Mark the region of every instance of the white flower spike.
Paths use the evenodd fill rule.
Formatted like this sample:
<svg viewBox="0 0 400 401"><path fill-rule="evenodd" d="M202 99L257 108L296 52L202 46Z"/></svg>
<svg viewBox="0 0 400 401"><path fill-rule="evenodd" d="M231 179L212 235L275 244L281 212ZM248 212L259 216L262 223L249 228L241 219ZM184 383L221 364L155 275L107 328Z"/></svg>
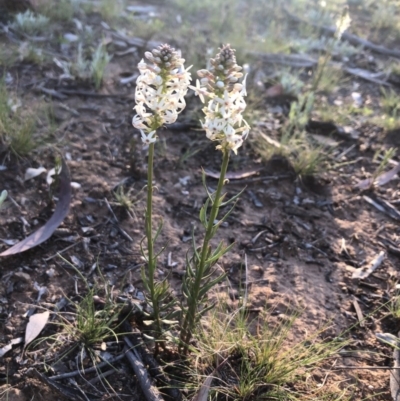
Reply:
<svg viewBox="0 0 400 401"><path fill-rule="evenodd" d="M141 137L144 144L154 143L157 137L155 134L156 130L165 124L171 124L175 122L179 113L185 108L186 104L184 98L187 92L191 77L190 73L188 72L191 67L185 69L184 64L185 60L181 58L177 51L165 43L151 52L146 52L145 56L151 64L147 63L142 59L138 65L140 74L136 82L135 100L137 105L134 108L137 114L133 118L132 125L141 131Z"/></svg>
<svg viewBox="0 0 400 401"><path fill-rule="evenodd" d="M235 50L228 44L221 48L215 59L210 60L211 68L208 70L203 69L198 71L198 76L202 79L196 81L196 86L189 86L200 98L203 104L206 96L208 99L208 103L203 109L205 116L205 120L202 124L207 136L210 140L219 142L217 149L224 150L231 150L236 154L245 139L247 138L250 128L247 122L243 119L242 114L246 107L246 103L243 97L247 95L246 88L246 75L240 84L238 79L244 77L241 72L242 68L236 64Z"/></svg>

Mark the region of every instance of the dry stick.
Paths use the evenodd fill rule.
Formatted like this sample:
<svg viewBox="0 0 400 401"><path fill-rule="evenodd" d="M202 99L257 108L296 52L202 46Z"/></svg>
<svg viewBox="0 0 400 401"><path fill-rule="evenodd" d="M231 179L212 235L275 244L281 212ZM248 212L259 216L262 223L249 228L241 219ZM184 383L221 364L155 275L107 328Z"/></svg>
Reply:
<svg viewBox="0 0 400 401"><path fill-rule="evenodd" d="M81 90L65 89L61 88L57 88L57 92L62 94L69 95L73 95L90 97L101 98L123 98L130 99L130 94L121 93L107 94Z"/></svg>
<svg viewBox="0 0 400 401"><path fill-rule="evenodd" d="M113 369L110 370L105 372L88 381L91 384L95 384L105 378L117 372Z"/></svg>
<svg viewBox="0 0 400 401"><path fill-rule="evenodd" d="M345 40L354 45L363 47L373 51L384 55L391 56L396 58L400 58L400 51L389 49L383 46L377 45L367 40L361 38L355 35L344 32L341 36L341 40ZM310 25L329 34L329 35L333 36L337 30L336 27L328 27L319 25L303 19L291 13L284 7L283 8L284 11L292 20Z"/></svg>
<svg viewBox="0 0 400 401"><path fill-rule="evenodd" d="M353 305L357 315L357 317L359 321L360 327L365 327L364 318L362 311L357 299L354 297L353 301Z"/></svg>
<svg viewBox="0 0 400 401"><path fill-rule="evenodd" d="M164 400L159 391L155 386L153 386L146 369L140 357L134 347L131 341L125 336L124 337L126 355L135 373L140 384L142 390L145 396L148 401L164 401Z"/></svg>
<svg viewBox="0 0 400 401"><path fill-rule="evenodd" d="M125 357L125 353L123 353L119 355L110 359L110 360L99 363L98 365L84 370L79 370L49 377L50 380L59 380L72 377L89 373L96 372L100 369L104 367L109 366L113 363L118 361L124 358Z"/></svg>
<svg viewBox="0 0 400 401"><path fill-rule="evenodd" d="M182 400L182 395L178 388L175 387L173 381L166 374L163 369L158 363L155 359L151 352L148 351L143 342L140 332L136 330L132 330L131 325L126 321L122 324L121 328L124 333L129 333L129 338L146 366L149 372L153 379L155 379L159 386L162 387L164 392L171 400L178 401Z"/></svg>
<svg viewBox="0 0 400 401"><path fill-rule="evenodd" d="M248 54L263 60L265 62L271 64L277 64L286 65L297 68L313 68L318 65L318 61L310 57L294 54L265 53L257 52L249 52ZM327 65L341 68L349 74L380 85L391 86L391 84L379 78L383 76L383 73L370 73L369 71L358 68L345 67L343 63L329 62Z"/></svg>

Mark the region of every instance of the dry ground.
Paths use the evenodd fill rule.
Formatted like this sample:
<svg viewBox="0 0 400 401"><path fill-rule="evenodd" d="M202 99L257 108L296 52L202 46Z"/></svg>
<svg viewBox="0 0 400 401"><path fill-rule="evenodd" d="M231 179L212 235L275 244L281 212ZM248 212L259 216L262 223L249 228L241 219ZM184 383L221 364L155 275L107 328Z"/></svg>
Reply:
<svg viewBox="0 0 400 401"><path fill-rule="evenodd" d="M251 174L243 178L230 180L227 190L231 195L246 187L234 211L218 235L228 243L235 241L237 246L220 262L220 268L228 273L228 280L217 290L229 295L232 308L239 303L247 279L249 294L249 309L256 315L265 308L273 307L274 319L283 319L295 310L303 311L294 326L293 338L301 338L324 326L330 326L325 335L329 340L346 332L353 340L348 349L359 350L357 357L339 357L329 363L314 380L322 386L335 382L342 387L353 386L353 399L391 400L389 385L389 371L377 369L337 369L337 366L382 367L392 365L391 348L376 341L375 332L398 333L400 323L388 313L384 306L394 294L394 286L399 279L399 221L388 216L365 201L364 195L383 199L395 205L399 203L398 177L383 186L363 193L354 185L375 171L376 165L371 162L375 150L382 146L397 146L398 132L385 136L380 128L358 118L356 137L332 136L338 143L338 154L352 147L340 161L344 165L312 177L297 177L285 159L276 156L267 164L248 142L232 160L228 171ZM22 254L1 258L0 263L0 347L23 335L27 323L26 312L37 305L48 306L57 302L65 295L72 298L86 289L70 266L59 257L58 253L91 279L96 262L116 293L139 301L143 300L140 272L142 261L139 244L144 232L144 194L142 190L146 183L146 152L130 122L134 103L134 83L121 84L121 78L132 75L147 46L138 46L134 53L122 54L114 37L102 27L100 13L90 13L84 22L111 39L109 46L114 57L107 67L103 86L99 91L74 83L59 83L60 70L51 62L41 65L17 61L1 70L11 78L9 89L20 96L26 109L32 109L38 100L51 103L57 128L52 139L54 144L21 158L5 150L1 153L0 189L6 189L13 199L0 212L0 252L8 248L7 241L22 239L48 220L54 207L44 175L23 182L27 167L54 167L56 151L63 152L73 180L81 185L74 190L69 214L55 234L43 244ZM201 180L201 168L217 172L221 157L200 131L185 124L161 131L155 163L157 191L155 195L155 217L164 220L164 227L158 244L169 243L160 259L158 270L159 278L168 276L178 296L191 229L201 236L198 212L205 198ZM8 400L56 399L53 390L44 388L42 382L26 375L28 368L40 363L40 351L27 350L25 366L15 362L22 349L17 347L0 359L0 379L16 388L8 396ZM379 85L352 77L336 95L347 102L355 90L371 103L379 103ZM127 366L123 365L115 377L115 390L122 399L131 399L137 391L135 379ZM370 263L382 249L387 255L378 270L363 281L352 279L353 269ZM129 213L117 203L113 192L122 187L136 202ZM61 100L39 92L41 85L49 89L67 89L73 91ZM265 99L261 100L267 113L272 107L287 107L288 98ZM359 306L366 319L361 326L354 305ZM47 293L38 301L38 287L47 287ZM0 41L8 47L11 39L2 33ZM74 27L68 21L59 32L70 31ZM207 177L208 186L215 189L216 179ZM196 106L197 98L187 99L191 110ZM327 135L326 131L316 129L316 134ZM247 254L247 276L243 265ZM363 58L374 57L380 58L366 52ZM392 241L391 253L387 246L387 240ZM54 52L63 52L62 47L55 47ZM115 215L111 215L107 199Z"/></svg>

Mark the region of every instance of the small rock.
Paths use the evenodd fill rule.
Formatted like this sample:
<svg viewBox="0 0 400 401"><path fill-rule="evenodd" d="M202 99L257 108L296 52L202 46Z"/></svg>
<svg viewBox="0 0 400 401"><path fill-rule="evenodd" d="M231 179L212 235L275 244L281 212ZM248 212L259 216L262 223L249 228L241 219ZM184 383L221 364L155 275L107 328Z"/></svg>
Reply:
<svg viewBox="0 0 400 401"><path fill-rule="evenodd" d="M258 266L259 265L255 265L251 267L251 270L256 273L262 274L263 272L263 271L262 267Z"/></svg>
<svg viewBox="0 0 400 401"><path fill-rule="evenodd" d="M136 297L138 300L142 301L146 300L145 299L143 292L137 292Z"/></svg>
<svg viewBox="0 0 400 401"><path fill-rule="evenodd" d="M21 280L25 282L29 283L31 282L31 278L29 274L22 272L15 272L14 275L14 277L16 277Z"/></svg>

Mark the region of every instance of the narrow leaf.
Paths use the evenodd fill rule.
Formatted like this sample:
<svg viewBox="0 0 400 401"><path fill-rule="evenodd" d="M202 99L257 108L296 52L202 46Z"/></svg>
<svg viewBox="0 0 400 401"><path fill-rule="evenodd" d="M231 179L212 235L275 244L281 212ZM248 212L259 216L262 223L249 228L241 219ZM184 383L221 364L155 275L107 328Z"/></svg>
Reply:
<svg viewBox="0 0 400 401"><path fill-rule="evenodd" d="M210 387L214 378L214 375L213 377L214 371L213 373L207 377L201 386L198 392L194 397L192 401L207 401L209 392L210 391Z"/></svg>

